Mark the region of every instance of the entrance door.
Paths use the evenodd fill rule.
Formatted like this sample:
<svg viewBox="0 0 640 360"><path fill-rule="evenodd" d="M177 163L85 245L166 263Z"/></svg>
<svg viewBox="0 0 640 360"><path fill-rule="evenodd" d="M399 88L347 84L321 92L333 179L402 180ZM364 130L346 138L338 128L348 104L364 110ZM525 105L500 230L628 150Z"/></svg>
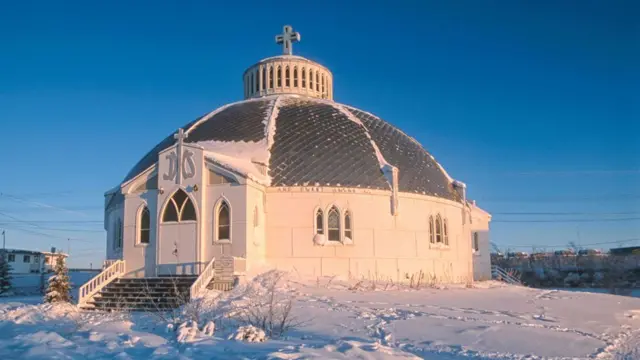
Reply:
<svg viewBox="0 0 640 360"><path fill-rule="evenodd" d="M164 208L159 229L158 264L158 275L198 275L196 252L197 244L197 218L195 208L192 201L184 191L180 189L171 197Z"/></svg>

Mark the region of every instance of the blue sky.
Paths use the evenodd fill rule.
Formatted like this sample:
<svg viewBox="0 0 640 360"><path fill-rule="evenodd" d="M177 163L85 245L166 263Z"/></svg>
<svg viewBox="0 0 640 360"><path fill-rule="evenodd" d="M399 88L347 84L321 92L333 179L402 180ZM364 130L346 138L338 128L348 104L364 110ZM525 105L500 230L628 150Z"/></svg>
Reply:
<svg viewBox="0 0 640 360"><path fill-rule="evenodd" d="M454 177L468 184L470 197L494 214L491 239L499 245L518 245L530 252L530 245L554 246L577 240L584 244L640 238L640 220L594 221L602 219L640 218L640 29L638 4L631 1L469 1L449 2L407 1L289 2L123 2L24 2L5 2L0 13L0 121L3 130L0 187L0 228L7 228L7 246L40 249L71 246L73 266L97 266L104 256L104 236L101 223L104 191L116 185L143 154L179 126L219 106L242 98L242 70L262 58L281 53L273 38L288 23L302 33L302 42L294 46L294 53L322 63L333 71L336 100L377 114L418 139ZM546 213L578 213L573 215L511 215L515 212Z"/></svg>

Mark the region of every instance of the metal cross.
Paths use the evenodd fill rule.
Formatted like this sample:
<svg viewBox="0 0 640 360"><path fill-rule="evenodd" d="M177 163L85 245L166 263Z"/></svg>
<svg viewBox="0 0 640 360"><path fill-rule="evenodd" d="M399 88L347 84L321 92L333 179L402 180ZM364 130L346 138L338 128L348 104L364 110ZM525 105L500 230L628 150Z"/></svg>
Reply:
<svg viewBox="0 0 640 360"><path fill-rule="evenodd" d="M176 134L175 133L173 138L177 140L176 153L177 151L176 168L176 179L177 185L181 183L182 156L182 148L184 140L188 137L188 134L185 134L183 129L181 127Z"/></svg>
<svg viewBox="0 0 640 360"><path fill-rule="evenodd" d="M283 34L277 35L276 38L276 44L283 44L283 55L292 55L292 42L299 42L301 38L300 33L294 31L290 25L285 25L283 28Z"/></svg>

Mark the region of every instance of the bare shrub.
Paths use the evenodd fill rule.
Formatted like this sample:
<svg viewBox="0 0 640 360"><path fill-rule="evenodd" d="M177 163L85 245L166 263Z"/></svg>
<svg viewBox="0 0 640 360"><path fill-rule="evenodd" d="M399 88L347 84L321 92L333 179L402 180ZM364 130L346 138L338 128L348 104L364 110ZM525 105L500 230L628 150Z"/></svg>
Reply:
<svg viewBox="0 0 640 360"><path fill-rule="evenodd" d="M284 274L274 272L272 276L267 280L262 289L251 286L246 290L247 301L241 305L235 305L235 313L241 323L253 326L263 330L269 337L281 337L288 331L299 326L303 323L293 316L291 312L293 308L293 299L289 296L278 291L277 287L281 280Z"/></svg>

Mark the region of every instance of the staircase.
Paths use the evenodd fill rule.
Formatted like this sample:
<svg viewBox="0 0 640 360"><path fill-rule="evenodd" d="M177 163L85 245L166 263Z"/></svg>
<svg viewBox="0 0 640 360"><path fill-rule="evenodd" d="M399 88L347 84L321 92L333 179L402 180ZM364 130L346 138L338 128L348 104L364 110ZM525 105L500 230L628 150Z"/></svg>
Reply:
<svg viewBox="0 0 640 360"><path fill-rule="evenodd" d="M166 277L146 278L119 278L105 286L99 293L80 307L86 310L95 310L118 311L128 310L131 311L162 311L172 309L181 306L190 300L190 289L197 277L195 276L182 276L170 277Z"/></svg>
<svg viewBox="0 0 640 360"><path fill-rule="evenodd" d="M502 281L514 285L523 285L521 281L517 272L511 272L504 269L496 265L491 265L492 278L495 280Z"/></svg>

